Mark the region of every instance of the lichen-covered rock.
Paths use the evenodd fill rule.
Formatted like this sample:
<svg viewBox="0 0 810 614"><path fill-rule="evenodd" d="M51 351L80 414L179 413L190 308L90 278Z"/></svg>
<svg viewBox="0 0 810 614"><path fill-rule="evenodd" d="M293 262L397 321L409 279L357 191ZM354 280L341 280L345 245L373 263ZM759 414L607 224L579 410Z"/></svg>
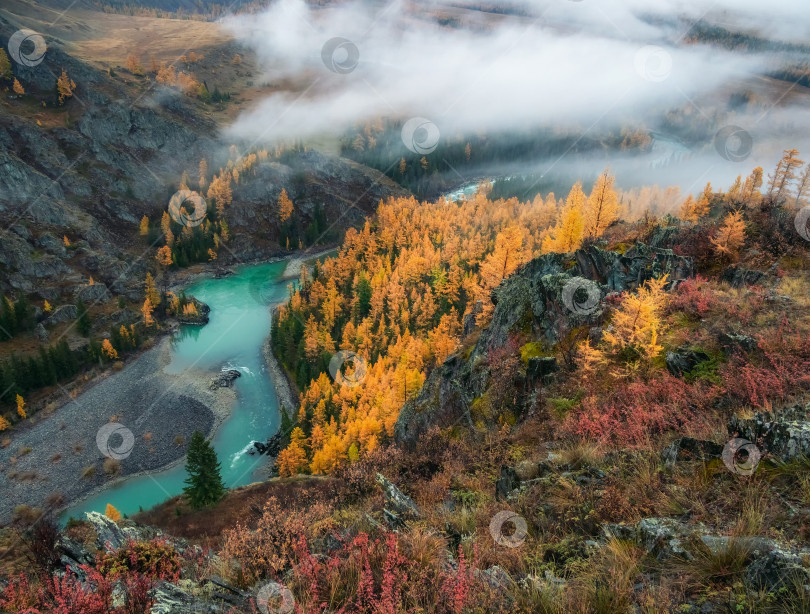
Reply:
<svg viewBox="0 0 810 614"><path fill-rule="evenodd" d="M732 417L728 427L729 435L743 438L755 443L763 453L767 453L782 461L791 461L803 456L810 456L810 404L788 407L776 412L759 412L751 418Z"/></svg>
<svg viewBox="0 0 810 614"><path fill-rule="evenodd" d="M724 351L728 353L733 353L742 351L747 352L753 351L757 346L756 340L751 336L739 333L721 333L718 337L719 342Z"/></svg>
<svg viewBox="0 0 810 614"><path fill-rule="evenodd" d="M612 537L623 540L636 542L659 560L677 556L688 558L692 557L684 547L684 540L694 529L683 523L671 518L646 518L641 520L635 526L621 524L603 525L603 530L607 537Z"/></svg>
<svg viewBox="0 0 810 614"><path fill-rule="evenodd" d="M500 475L495 484L496 500L506 500L513 491L519 488L521 481L516 472L515 468L510 466L501 466Z"/></svg>
<svg viewBox="0 0 810 614"><path fill-rule="evenodd" d="M398 516L417 518L421 516L418 506L395 485L381 474L377 472L376 477L377 483L381 486L385 501L386 508Z"/></svg>
<svg viewBox="0 0 810 614"><path fill-rule="evenodd" d="M98 512L91 511L85 513L86 519L95 529L97 536L97 543L98 547L104 549L107 553L121 548L127 542L128 538L120 527L112 520L106 516Z"/></svg>
<svg viewBox="0 0 810 614"><path fill-rule="evenodd" d="M745 583L752 590L765 590L769 592L776 592L783 588L790 589L797 587L801 587L808 582L808 572L802 565L801 557L782 548L774 547L762 556L755 559L749 566L745 575Z"/></svg>
<svg viewBox="0 0 810 614"><path fill-rule="evenodd" d="M665 361L668 371L674 376L681 377L685 374L690 372L701 363L710 360L709 354L701 350L695 350L685 347L681 347L674 351L666 352Z"/></svg>
<svg viewBox="0 0 810 614"><path fill-rule="evenodd" d="M682 437L669 444L662 452L662 458L667 466L673 466L677 461L700 460L704 461L721 458L724 446L710 441L696 439L689 437Z"/></svg>
<svg viewBox="0 0 810 614"><path fill-rule="evenodd" d="M200 596L197 596L175 584L162 581L149 592L153 602L150 610L151 614L199 614L208 613L213 614L227 611L225 606L211 602Z"/></svg>
<svg viewBox="0 0 810 614"><path fill-rule="evenodd" d="M722 272L721 279L729 283L732 287L739 288L749 285L759 284L767 277L767 273L762 271L751 270L741 266L730 266Z"/></svg>

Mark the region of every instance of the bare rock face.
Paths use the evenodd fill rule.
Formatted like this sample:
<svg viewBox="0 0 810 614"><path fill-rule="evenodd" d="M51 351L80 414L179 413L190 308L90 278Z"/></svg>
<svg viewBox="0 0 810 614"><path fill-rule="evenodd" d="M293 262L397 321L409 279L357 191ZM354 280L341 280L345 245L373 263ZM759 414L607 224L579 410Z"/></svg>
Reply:
<svg viewBox="0 0 810 614"><path fill-rule="evenodd" d="M761 412L750 418L742 418L735 416L730 420L728 428L730 435L741 437L757 444L763 453L767 453L782 461L791 461L803 456L810 456L810 402L806 405L798 405L786 408L776 412Z"/></svg>
<svg viewBox="0 0 810 614"><path fill-rule="evenodd" d="M52 326L64 322L75 320L77 317L77 309L75 305L63 305L56 308L51 315L44 322L45 326Z"/></svg>

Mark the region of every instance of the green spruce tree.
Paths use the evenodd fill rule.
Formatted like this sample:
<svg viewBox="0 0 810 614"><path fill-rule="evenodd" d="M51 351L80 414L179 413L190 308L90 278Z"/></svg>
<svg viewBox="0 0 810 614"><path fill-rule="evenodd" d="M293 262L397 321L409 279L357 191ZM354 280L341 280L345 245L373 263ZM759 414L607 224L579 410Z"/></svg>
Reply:
<svg viewBox="0 0 810 614"><path fill-rule="evenodd" d="M192 436L188 451L186 469L188 474L183 491L188 498L192 507L199 508L216 502L224 495L225 489L220 472L220 465L215 451L209 442L207 442L201 432L195 431Z"/></svg>
<svg viewBox="0 0 810 614"><path fill-rule="evenodd" d="M77 314L76 329L82 336L87 337L92 329L92 322L85 304L80 297L76 304Z"/></svg>

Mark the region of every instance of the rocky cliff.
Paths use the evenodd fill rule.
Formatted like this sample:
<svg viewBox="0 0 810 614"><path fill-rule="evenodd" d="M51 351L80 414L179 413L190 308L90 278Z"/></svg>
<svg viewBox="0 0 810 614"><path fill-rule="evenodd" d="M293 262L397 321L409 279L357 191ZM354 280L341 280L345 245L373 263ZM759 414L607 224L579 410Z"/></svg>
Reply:
<svg viewBox="0 0 810 614"><path fill-rule="evenodd" d="M602 313L601 305L606 296L634 289L649 279L667 275L671 285L694 275L694 265L691 258L676 255L672 250L638 244L623 253L601 249L593 246L578 250L572 254L547 254L530 261L493 291L492 299L496 306L489 326L481 332L468 354L457 353L449 357L442 366L432 372L418 396L403 407L395 427L395 440L401 444L412 447L428 429L435 425L446 427L457 424L473 424L470 409L474 400L485 392L490 382L489 352L505 346L512 335L520 332L545 340L550 346L578 329L592 336L601 334L597 328L590 330ZM539 356L529 363L526 376L541 376L556 368L556 362L552 357L545 366Z"/></svg>

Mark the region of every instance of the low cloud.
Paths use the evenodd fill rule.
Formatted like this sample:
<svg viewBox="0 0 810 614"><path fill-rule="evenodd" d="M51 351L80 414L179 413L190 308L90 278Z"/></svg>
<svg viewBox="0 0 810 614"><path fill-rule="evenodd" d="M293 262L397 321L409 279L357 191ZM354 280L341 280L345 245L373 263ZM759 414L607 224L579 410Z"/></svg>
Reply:
<svg viewBox="0 0 810 614"><path fill-rule="evenodd" d="M226 137L243 142L268 143L340 133L373 117L425 117L436 123L443 136L555 127L559 126L595 135L632 123L655 128L667 110L680 107L708 118L706 143L723 122L728 93L778 65L774 54L733 53L713 46L681 44L691 25L701 18L725 27L779 40L800 40L810 35L810 21L803 0L788 0L765 10L758 0L719 0L707 11L703 0L620 0L473 2L468 4L509 6L519 15L484 14L439 2L395 2L383 5L358 2L313 11L303 0L280 0L262 14L229 18L223 23L245 44L255 49L265 81L294 80L301 90L271 95L243 114L227 131ZM760 146L773 141L773 127L786 121L766 108L763 116L738 117L735 121L748 123ZM321 57L324 44L337 36L346 39L359 51L359 62L352 68L351 49L338 45L328 59L351 70L330 70ZM765 146L768 166L783 145ZM800 126L806 132L806 113L800 113Z"/></svg>

